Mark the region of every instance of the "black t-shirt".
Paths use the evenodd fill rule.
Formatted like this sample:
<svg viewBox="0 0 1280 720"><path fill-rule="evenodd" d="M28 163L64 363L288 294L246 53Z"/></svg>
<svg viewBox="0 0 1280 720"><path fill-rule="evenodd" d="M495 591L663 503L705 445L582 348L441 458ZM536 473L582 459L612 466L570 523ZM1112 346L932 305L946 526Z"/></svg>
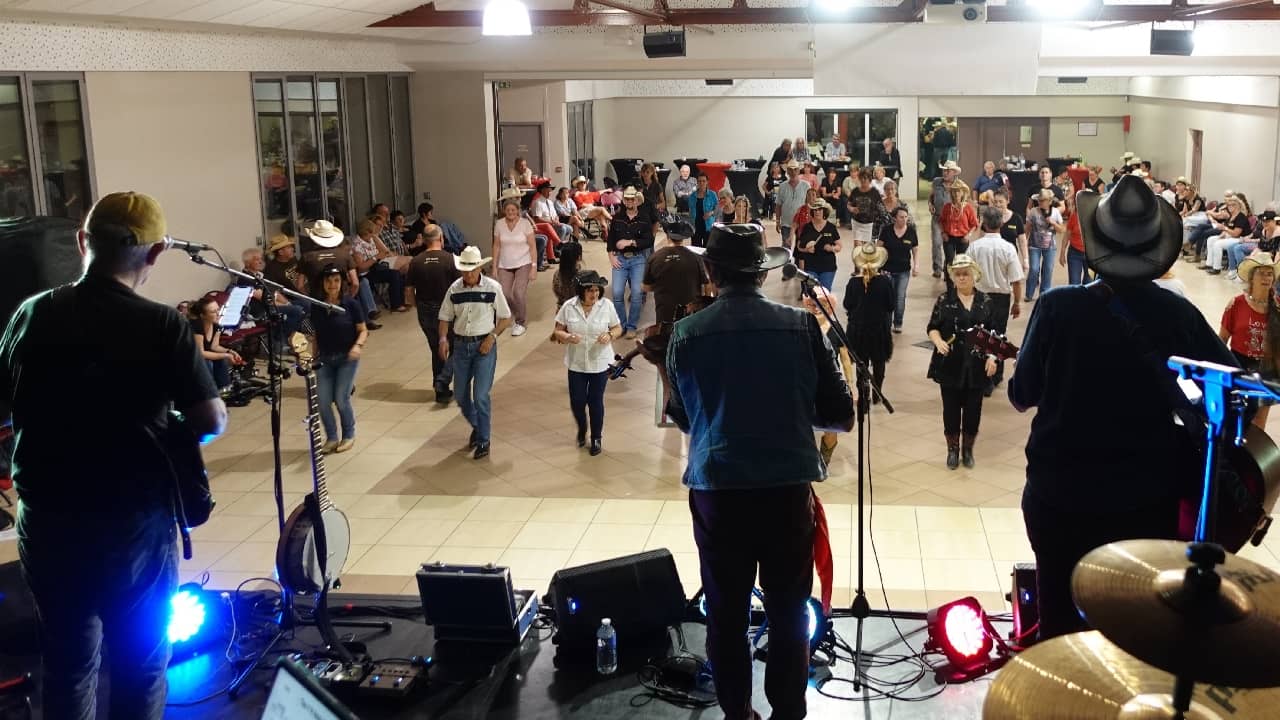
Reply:
<svg viewBox="0 0 1280 720"><path fill-rule="evenodd" d="M880 234L879 239L888 254L883 270L892 273L911 271L911 253L918 245L918 241L915 226L908 224L905 233L899 238L893 225L888 225L883 228Z"/></svg>
<svg viewBox="0 0 1280 720"><path fill-rule="evenodd" d="M329 264L333 264L345 274L356 267L349 245L345 243L334 248L319 248L303 253L300 263L300 269L307 281L309 287L316 288L321 287L318 278L320 272Z"/></svg>
<svg viewBox="0 0 1280 720"><path fill-rule="evenodd" d="M879 192L873 187L865 192L855 185L849 192L847 203L854 221L865 224L872 223L878 218L883 207L883 201Z"/></svg>
<svg viewBox="0 0 1280 720"><path fill-rule="evenodd" d="M1017 247L1017 238L1025 233L1025 220L1017 213L1015 212L1010 215L1009 219L1002 224L1000 230L1001 237L1011 244Z"/></svg>
<svg viewBox="0 0 1280 720"><path fill-rule="evenodd" d="M654 253L647 263L642 283L652 288L655 299L656 318L659 323L673 322L680 307L695 300L702 295L702 286L708 282L707 272L700 257L684 246L668 246Z"/></svg>
<svg viewBox="0 0 1280 720"><path fill-rule="evenodd" d="M1204 203L1203 198L1197 195L1192 197L1179 197L1177 200L1177 208L1180 213L1192 213L1199 212L1204 210Z"/></svg>
<svg viewBox="0 0 1280 720"><path fill-rule="evenodd" d="M653 226L656 221L656 215L647 202L638 208L636 218L630 218L624 208L613 216L610 226L608 241L608 248L610 252L631 252L652 249L654 243ZM636 245L617 250L616 243L621 240L636 240Z"/></svg>
<svg viewBox="0 0 1280 720"><path fill-rule="evenodd" d="M839 197L842 188L842 184L838 179L836 180L824 179L821 184L821 195L824 197Z"/></svg>
<svg viewBox="0 0 1280 720"><path fill-rule="evenodd" d="M732 224L734 218L735 212L732 210L725 212L720 213L720 222L724 224Z"/></svg>
<svg viewBox="0 0 1280 720"><path fill-rule="evenodd" d="M282 262L274 259L267 261L263 274L266 279L284 286L289 289L298 290L299 264L296 258L287 262Z"/></svg>
<svg viewBox="0 0 1280 720"><path fill-rule="evenodd" d="M1248 218L1244 213L1238 213L1224 225L1229 229L1242 229L1241 239L1250 233L1250 226Z"/></svg>
<svg viewBox="0 0 1280 720"><path fill-rule="evenodd" d="M171 476L161 452L144 429L162 423L171 404L181 411L219 395L186 321L172 308L145 299L115 280L90 276L64 289L31 297L16 311L0 343L0 397L11 403L17 439L13 459L14 479L20 498L35 508L59 511L152 510L168 507Z"/></svg>
<svg viewBox="0 0 1280 720"><path fill-rule="evenodd" d="M416 256L410 263L407 275L407 281L415 290L417 302L442 303L449 287L461 274L456 268L453 255L444 249L426 251Z"/></svg>
<svg viewBox="0 0 1280 720"><path fill-rule="evenodd" d="M364 309L357 299L344 296L339 304L347 311L343 313L331 313L321 306L312 305L311 322L315 332L318 358L341 356L345 357L357 339L358 335L355 325L367 322Z"/></svg>
<svg viewBox="0 0 1280 720"><path fill-rule="evenodd" d="M837 259L835 254L824 249L835 245L840 238L838 230L834 224L828 221L820 231L811 223L806 223L800 231L797 241L797 247L802 247L811 242L815 243L813 253L806 252L801 254L807 271L815 273L820 272L833 272L837 270Z"/></svg>

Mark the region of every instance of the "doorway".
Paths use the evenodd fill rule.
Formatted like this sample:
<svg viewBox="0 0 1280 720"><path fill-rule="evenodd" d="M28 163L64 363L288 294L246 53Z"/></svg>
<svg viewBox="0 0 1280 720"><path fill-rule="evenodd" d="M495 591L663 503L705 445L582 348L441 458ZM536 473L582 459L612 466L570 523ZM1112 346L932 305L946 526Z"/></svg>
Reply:
<svg viewBox="0 0 1280 720"><path fill-rule="evenodd" d="M1189 178L1192 184L1198 188L1201 182L1203 135L1203 131L1198 129L1188 129L1188 156L1186 165L1189 169Z"/></svg>
<svg viewBox="0 0 1280 720"><path fill-rule="evenodd" d="M964 167L966 176L976 176L981 172L982 164L988 160L999 163L1000 158L1024 156L1028 160L1043 163L1049 157L1049 118L959 118L958 146L960 153L959 163Z"/></svg>
<svg viewBox="0 0 1280 720"><path fill-rule="evenodd" d="M500 179L504 179L517 158L524 158L535 176L549 176L544 166L543 143L543 123L499 123L498 128L498 145L500 169Z"/></svg>

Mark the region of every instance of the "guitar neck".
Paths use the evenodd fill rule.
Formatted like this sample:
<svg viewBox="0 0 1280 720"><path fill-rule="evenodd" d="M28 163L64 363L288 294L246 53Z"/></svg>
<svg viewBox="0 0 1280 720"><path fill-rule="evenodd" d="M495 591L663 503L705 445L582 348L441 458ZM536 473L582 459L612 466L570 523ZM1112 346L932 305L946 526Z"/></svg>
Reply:
<svg viewBox="0 0 1280 720"><path fill-rule="evenodd" d="M317 501L322 511L333 507L327 492L326 479L326 472L322 450L322 437L316 381L314 369L310 369L304 374L308 398L308 425L310 441L310 455L313 472L314 488Z"/></svg>

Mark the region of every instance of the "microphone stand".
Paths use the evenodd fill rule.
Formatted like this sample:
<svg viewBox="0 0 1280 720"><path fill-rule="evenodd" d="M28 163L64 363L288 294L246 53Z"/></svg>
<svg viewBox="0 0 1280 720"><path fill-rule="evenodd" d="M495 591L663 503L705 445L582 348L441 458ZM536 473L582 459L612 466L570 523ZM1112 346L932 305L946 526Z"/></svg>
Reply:
<svg viewBox="0 0 1280 720"><path fill-rule="evenodd" d="M344 308L305 295L267 279L260 273L246 273L227 266L220 256L218 263L199 255L199 248L186 248L190 260L198 265L203 265L249 283L261 293L262 302L267 309L267 352L269 387L266 398L270 406L273 461L273 489L279 533L283 534L287 517L284 502L281 451L281 424L282 384L289 371L283 367L276 344L277 333L282 334L281 325L282 319L274 301L276 292L309 306L322 308L331 313L346 313ZM352 661L350 654L337 639L333 627L346 627L391 630L390 622L348 621L330 621L327 611L327 587L318 594L312 620L306 620L298 615L295 605L295 593L285 583L280 582L281 606L277 631L271 644L262 652L264 656L287 633L306 626L317 627L327 645L334 648L345 661ZM324 526L317 504L306 503L312 510L312 518L317 547L324 548ZM233 699L250 672L244 672L237 677L227 691ZM323 568L324 558L322 554L319 558Z"/></svg>
<svg viewBox="0 0 1280 720"><path fill-rule="evenodd" d="M860 692L863 686L864 662L869 652L863 651L864 627L865 620L873 614L866 596L864 584L865 556L864 549L865 485L865 463L869 433L868 426L872 393L877 397L890 415L895 412L893 406L873 380L873 375L869 363L855 352L844 330L835 317L817 297L814 280L804 275L799 275L802 289L821 311L850 355L855 370L858 395L856 408L857 412L857 474L858 486L857 519L858 544L857 561L857 584L849 612L856 619L857 627L853 657L854 671L853 684L854 692ZM886 609L884 615L892 617L892 612Z"/></svg>

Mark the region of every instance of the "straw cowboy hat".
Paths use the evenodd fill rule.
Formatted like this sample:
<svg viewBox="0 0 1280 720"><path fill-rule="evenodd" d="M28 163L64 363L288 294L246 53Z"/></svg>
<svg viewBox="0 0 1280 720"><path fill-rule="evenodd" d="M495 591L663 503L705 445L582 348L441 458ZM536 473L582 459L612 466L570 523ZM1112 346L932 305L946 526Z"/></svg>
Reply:
<svg viewBox="0 0 1280 720"><path fill-rule="evenodd" d="M1053 200L1057 197L1051 189L1045 188L1047 189L1041 189L1035 196L1035 200L1038 202L1044 200Z"/></svg>
<svg viewBox="0 0 1280 720"><path fill-rule="evenodd" d="M853 261L856 269L860 271L868 267L877 272L887 262L888 254L885 248L876 245L872 243L863 243L853 254Z"/></svg>
<svg viewBox="0 0 1280 720"><path fill-rule="evenodd" d="M810 211L822 208L827 211L827 216L830 217L834 212L832 207L825 199L819 198L807 206Z"/></svg>
<svg viewBox="0 0 1280 720"><path fill-rule="evenodd" d="M966 268L970 269L974 276L975 284L981 281L982 275L981 269L973 258L966 254L961 253L954 256L953 260L947 268L948 275L954 280L955 271Z"/></svg>
<svg viewBox="0 0 1280 720"><path fill-rule="evenodd" d="M505 188L500 194L498 201L499 204L509 200L514 200L519 201L523 198L524 192L517 188Z"/></svg>
<svg viewBox="0 0 1280 720"><path fill-rule="evenodd" d="M791 253L782 247L765 247L763 227L749 223L737 224L719 224L714 225L707 240L703 257L706 261L724 269L748 272L762 272L780 267L791 260Z"/></svg>
<svg viewBox="0 0 1280 720"><path fill-rule="evenodd" d="M333 248L338 246L344 241L344 233L330 222L326 220L317 220L312 227L306 230L308 236L319 246L323 248Z"/></svg>
<svg viewBox="0 0 1280 720"><path fill-rule="evenodd" d="M293 238L282 234L283 235L276 236L268 246L268 253L273 254L279 250L286 247L292 246L295 242Z"/></svg>
<svg viewBox="0 0 1280 720"><path fill-rule="evenodd" d="M1251 280L1251 275L1255 269L1262 267L1270 267L1279 274L1280 272L1280 262L1273 259L1270 253L1262 250L1256 250L1239 263L1237 270L1238 277L1247 283Z"/></svg>
<svg viewBox="0 0 1280 720"><path fill-rule="evenodd" d="M801 170L801 164L793 159L787 162L784 166L786 170Z"/></svg>
<svg viewBox="0 0 1280 720"><path fill-rule="evenodd" d="M1182 220L1173 206L1157 197L1142 179L1134 176L1122 176L1111 192L1103 195L1087 190L1077 195L1077 205L1088 266L1105 279L1140 282L1161 277L1176 261L1182 245Z"/></svg>
<svg viewBox="0 0 1280 720"><path fill-rule="evenodd" d="M454 258L455 266L459 271L466 272L472 271L483 267L491 261L492 257L483 257L481 251L475 246L469 246L465 247L459 255Z"/></svg>
<svg viewBox="0 0 1280 720"><path fill-rule="evenodd" d="M956 178L948 187L948 192L953 193L960 192L966 195L971 195L971 188L962 180Z"/></svg>
<svg viewBox="0 0 1280 720"><path fill-rule="evenodd" d="M621 197L625 199L639 198L643 199L643 193L639 190L632 186L627 186L625 190L622 192Z"/></svg>
<svg viewBox="0 0 1280 720"><path fill-rule="evenodd" d="M945 171L948 170L952 170L959 173L963 172L961 167L953 160L948 160L944 163L939 165L939 168Z"/></svg>

